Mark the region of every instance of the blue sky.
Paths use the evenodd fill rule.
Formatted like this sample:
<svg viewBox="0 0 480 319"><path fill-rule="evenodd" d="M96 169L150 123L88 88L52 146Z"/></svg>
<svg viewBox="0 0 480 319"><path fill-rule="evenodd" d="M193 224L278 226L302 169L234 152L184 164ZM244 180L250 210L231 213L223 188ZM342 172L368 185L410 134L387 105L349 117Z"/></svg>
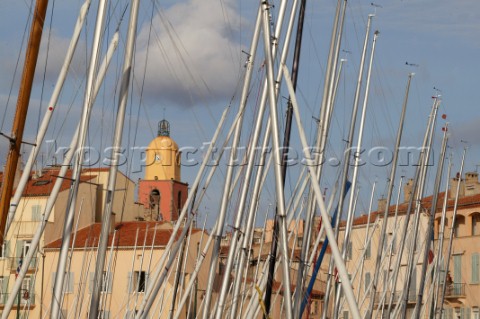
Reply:
<svg viewBox="0 0 480 319"><path fill-rule="evenodd" d="M193 1L182 1L146 1L142 1L136 51L135 79L129 105L124 143L126 147L145 146L155 135L157 122L165 116L171 123L173 137L180 146L198 147L210 140L224 107L229 104L238 105L245 55L242 51L248 50L257 6L256 1L215 0ZM408 73L416 72L411 88L403 146L420 146L435 88L441 89L442 101L439 115L446 113L451 135L450 150L458 171L463 139L470 143L466 169L472 171L480 163L479 154L480 114L477 94L480 81L480 63L476 60L480 55L480 2L473 0L452 1L440 0L379 1L372 28L380 30L373 70L364 142L366 148L393 144ZM313 137L314 121L311 116L318 116L330 33L336 1L308 1L298 92L298 97L302 107L303 122L309 138ZM69 41L81 1L50 1L25 136L27 141L33 141L41 117L46 107ZM19 69L14 77L16 62L20 53L20 65L23 59L24 45L22 41L32 1L5 0L0 3L0 74L1 132L10 133L18 89ZM349 118L367 15L374 11L370 1L350 0L348 7L341 57L348 59L339 90L328 154L339 157ZM96 1L91 7L87 22L88 33L83 31L76 56L47 138L56 140L58 145L67 145L80 115L86 56L89 50L96 9ZM89 143L101 150L111 142L116 104L116 81L121 65L127 17L121 27L122 33L118 53L113 60L109 74L96 103L89 135ZM371 183L378 179L379 185L377 197L384 195L389 168L367 165L360 170L360 211L366 209ZM245 131L252 125L258 90L263 75L260 56L257 61L250 97L250 111L246 116ZM222 174L218 174L203 206L203 211L216 211L222 185ZM110 17L106 32L107 38L112 35L127 1L115 1L110 4ZM330 166L326 171L322 187L331 189L339 170ZM183 179L192 184L198 167L183 168ZM262 205L274 202L272 182L265 189ZM287 187L293 187L297 171L294 167L287 180ZM400 168L398 175L412 176L413 171L410 166ZM4 163L6 143L3 139L0 143L0 162ZM439 120L436 137L435 165L441 133ZM43 164L52 163L46 147L43 153ZM278 1L274 1L273 18L277 18ZM300 150L298 139L294 138L293 145ZM141 173L132 174L132 180L141 177ZM283 86L282 96L289 96ZM419 67L406 66L407 61ZM432 169L430 179L435 177Z"/></svg>

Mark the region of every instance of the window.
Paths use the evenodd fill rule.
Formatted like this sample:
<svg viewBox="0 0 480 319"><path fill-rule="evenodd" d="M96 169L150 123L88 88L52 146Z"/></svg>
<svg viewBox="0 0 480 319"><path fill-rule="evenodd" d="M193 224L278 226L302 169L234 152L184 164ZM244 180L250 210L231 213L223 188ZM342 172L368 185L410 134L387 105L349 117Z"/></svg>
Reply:
<svg viewBox="0 0 480 319"><path fill-rule="evenodd" d="M41 205L32 205L32 221L41 221L42 219L42 209Z"/></svg>
<svg viewBox="0 0 480 319"><path fill-rule="evenodd" d="M155 206L159 206L160 202L161 196L160 192L156 189L153 189L150 194L150 199L149 197L150 204L150 208L154 208Z"/></svg>
<svg viewBox="0 0 480 319"><path fill-rule="evenodd" d="M17 267L21 259L24 260L30 249L31 245L31 240L17 240L16 243L15 257L13 263L14 261L15 268ZM29 265L29 268L33 268L35 266L35 262L37 261L33 257Z"/></svg>
<svg viewBox="0 0 480 319"><path fill-rule="evenodd" d="M347 258L348 260L352 260L352 242L350 242L352 241L348 242L347 249Z"/></svg>
<svg viewBox="0 0 480 319"><path fill-rule="evenodd" d="M298 237L297 242L297 247L301 248L303 244L303 237Z"/></svg>
<svg viewBox="0 0 480 319"><path fill-rule="evenodd" d="M140 292L142 293L146 291L146 287L148 279L148 274L144 271L136 271L132 273L130 272L129 271L128 278L128 291L129 293L136 292Z"/></svg>
<svg viewBox="0 0 480 319"><path fill-rule="evenodd" d="M1 288L0 297L0 304L5 304L6 300L7 302L8 294L8 281L9 277L0 277L0 290Z"/></svg>
<svg viewBox="0 0 480 319"><path fill-rule="evenodd" d="M343 319L348 319L349 317L349 312L348 311L344 311L343 314Z"/></svg>
<svg viewBox="0 0 480 319"><path fill-rule="evenodd" d="M454 236L457 237L461 236L461 230L463 226L464 224L465 226L465 218L466 217L458 215L455 220L454 231Z"/></svg>
<svg viewBox="0 0 480 319"><path fill-rule="evenodd" d="M479 308L477 307L473 307L472 310L472 319L480 319L480 315Z"/></svg>
<svg viewBox="0 0 480 319"><path fill-rule="evenodd" d="M461 285L458 285L461 283L462 275L461 271L462 263L462 255L455 255L453 256L454 266L454 274L453 279L454 287L454 294L458 295L459 294L461 293Z"/></svg>
<svg viewBox="0 0 480 319"><path fill-rule="evenodd" d="M63 288L64 293L74 293L74 273L70 272L69 272L65 275L64 282L64 290ZM56 277L57 272L53 272L51 277L52 291L53 293Z"/></svg>
<svg viewBox="0 0 480 319"><path fill-rule="evenodd" d="M33 281L31 277L30 276L26 276L23 280L22 284L21 291L22 296L21 301L22 304L34 304L34 296Z"/></svg>
<svg viewBox="0 0 480 319"><path fill-rule="evenodd" d="M8 251L9 245L9 241L4 241L3 245L1 245L0 250L0 258L7 258L9 256Z"/></svg>
<svg viewBox="0 0 480 319"><path fill-rule="evenodd" d="M177 202L178 212L180 212L182 208L182 193L183 192L179 191L177 197Z"/></svg>
<svg viewBox="0 0 480 319"><path fill-rule="evenodd" d="M474 213L472 216L472 235L480 235L480 213Z"/></svg>
<svg viewBox="0 0 480 319"><path fill-rule="evenodd" d="M317 314L319 310L318 308L319 306L318 307L318 302L317 300L313 300L311 303L310 308L310 313L311 315L315 315Z"/></svg>
<svg viewBox="0 0 480 319"><path fill-rule="evenodd" d="M112 291L112 286L113 282L112 281L112 274L105 271L103 271L102 278L102 280L100 288L102 293L111 293ZM90 293L92 293L95 279L94 273L90 271L89 277L90 275L90 284L89 289L90 287Z"/></svg>
<svg viewBox="0 0 480 319"><path fill-rule="evenodd" d="M480 254L478 253L474 253L472 254L471 267L472 265L471 283L476 284L480 283L479 272Z"/></svg>
<svg viewBox="0 0 480 319"><path fill-rule="evenodd" d="M365 275L365 286L364 288L366 292L369 287L371 280L371 276L370 272L366 272Z"/></svg>
<svg viewBox="0 0 480 319"><path fill-rule="evenodd" d="M368 243L365 249L366 249L365 255L365 259L370 259L371 257L371 242L368 242Z"/></svg>

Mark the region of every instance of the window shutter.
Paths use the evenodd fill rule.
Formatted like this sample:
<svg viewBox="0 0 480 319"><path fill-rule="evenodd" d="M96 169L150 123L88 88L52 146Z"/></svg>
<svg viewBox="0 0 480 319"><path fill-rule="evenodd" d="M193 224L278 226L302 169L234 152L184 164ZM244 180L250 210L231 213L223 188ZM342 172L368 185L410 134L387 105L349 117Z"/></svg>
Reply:
<svg viewBox="0 0 480 319"><path fill-rule="evenodd" d="M461 283L461 255L455 255L454 258L454 274L453 279L454 283Z"/></svg>
<svg viewBox="0 0 480 319"><path fill-rule="evenodd" d="M128 272L127 284L128 288L127 286L127 291L128 293L132 293L133 288L132 286L133 276L132 272Z"/></svg>
<svg viewBox="0 0 480 319"><path fill-rule="evenodd" d="M370 272L366 272L365 275L365 286L364 288L366 292L370 284L371 279L371 275Z"/></svg>
<svg viewBox="0 0 480 319"><path fill-rule="evenodd" d="M66 290L68 290L65 292L72 293L74 292L74 273L72 272L68 272L68 285Z"/></svg>
<svg viewBox="0 0 480 319"><path fill-rule="evenodd" d="M16 245L16 253L14 257L16 257L16 262L15 269L18 265L19 256L20 257L22 257L23 248L24 244L24 241L22 240L17 240Z"/></svg>
<svg viewBox="0 0 480 319"><path fill-rule="evenodd" d="M149 274L147 271L145 274L145 294L148 290L149 286Z"/></svg>
<svg viewBox="0 0 480 319"><path fill-rule="evenodd" d="M111 293L112 292L113 280L113 274L111 272L107 272L107 287L108 293Z"/></svg>
<svg viewBox="0 0 480 319"><path fill-rule="evenodd" d="M472 283L479 283L479 262L480 256L478 253L474 253L473 255L472 253L472 260L471 264L472 268L472 272L471 279Z"/></svg>
<svg viewBox="0 0 480 319"><path fill-rule="evenodd" d="M29 300L31 305L34 305L35 303L35 278L33 275L30 280L29 295Z"/></svg>
<svg viewBox="0 0 480 319"><path fill-rule="evenodd" d="M8 290L9 276L6 276L2 278L2 290L1 301L5 303L8 296Z"/></svg>
<svg viewBox="0 0 480 319"><path fill-rule="evenodd" d="M2 257L6 257L5 258L10 256L10 241L8 240L6 242L5 240L5 245L4 256Z"/></svg>
<svg viewBox="0 0 480 319"><path fill-rule="evenodd" d="M89 275L89 291L91 294L93 290L94 280L94 272L90 272Z"/></svg>

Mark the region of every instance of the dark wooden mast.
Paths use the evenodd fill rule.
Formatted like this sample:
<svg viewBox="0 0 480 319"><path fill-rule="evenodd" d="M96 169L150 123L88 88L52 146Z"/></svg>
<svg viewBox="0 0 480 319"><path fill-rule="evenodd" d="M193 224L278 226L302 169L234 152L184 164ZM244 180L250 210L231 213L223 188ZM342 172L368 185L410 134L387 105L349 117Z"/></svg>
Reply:
<svg viewBox="0 0 480 319"><path fill-rule="evenodd" d="M9 149L2 185L0 201L0 245L2 245L6 235L5 230L10 202L13 191L13 186L16 168L19 158L26 118L37 61L39 51L46 11L48 4L48 0L37 0L35 6L28 44L25 57L25 61L19 91L11 136L9 137Z"/></svg>

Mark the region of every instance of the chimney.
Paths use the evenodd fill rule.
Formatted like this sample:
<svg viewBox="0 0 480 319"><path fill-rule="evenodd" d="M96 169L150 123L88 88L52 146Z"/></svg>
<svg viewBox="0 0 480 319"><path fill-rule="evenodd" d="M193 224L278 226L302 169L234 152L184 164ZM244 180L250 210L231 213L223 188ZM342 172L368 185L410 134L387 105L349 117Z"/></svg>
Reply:
<svg viewBox="0 0 480 319"><path fill-rule="evenodd" d="M386 208L387 203L387 199L385 198L380 198L378 201L377 211L380 212L384 212Z"/></svg>
<svg viewBox="0 0 480 319"><path fill-rule="evenodd" d="M465 195L465 180L462 180L459 172L457 172L456 176L451 179L451 184L449 192L449 199L451 199L455 198L457 188L459 181L461 184L460 183L459 197L464 197Z"/></svg>
<svg viewBox="0 0 480 319"><path fill-rule="evenodd" d="M465 195L468 196L475 195L480 193L480 184L478 180L478 173L476 172L467 172L465 175Z"/></svg>
<svg viewBox="0 0 480 319"><path fill-rule="evenodd" d="M414 182L412 178L409 178L407 182L404 187L404 202L406 202L410 201L411 198L413 193L413 186Z"/></svg>

